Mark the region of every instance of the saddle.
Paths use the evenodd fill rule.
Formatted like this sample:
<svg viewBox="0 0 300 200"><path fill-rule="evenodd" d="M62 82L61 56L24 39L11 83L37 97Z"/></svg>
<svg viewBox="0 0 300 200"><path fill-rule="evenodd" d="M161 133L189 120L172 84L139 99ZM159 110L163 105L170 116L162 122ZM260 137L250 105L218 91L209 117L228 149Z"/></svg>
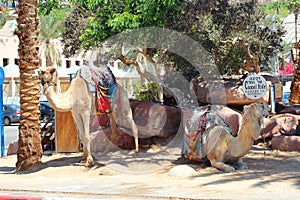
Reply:
<svg viewBox="0 0 300 200"><path fill-rule="evenodd" d="M207 137L211 129L216 126L224 126L229 134L233 133L232 132L230 127L216 112L209 110L202 112L194 112L189 118L186 123L183 141L182 144L182 149L181 156L189 160L196 161L200 161L206 156L206 152L204 152L203 148L207 141Z"/></svg>
<svg viewBox="0 0 300 200"><path fill-rule="evenodd" d="M111 107L112 107L111 103L111 99L113 99L116 91L116 81L115 77L112 72L108 66L103 66L99 67L93 66L90 67L85 65L79 70L78 71L76 76L80 76L82 78L87 82L90 92L95 92L95 94L96 114L101 114L105 113L106 114L112 112Z"/></svg>

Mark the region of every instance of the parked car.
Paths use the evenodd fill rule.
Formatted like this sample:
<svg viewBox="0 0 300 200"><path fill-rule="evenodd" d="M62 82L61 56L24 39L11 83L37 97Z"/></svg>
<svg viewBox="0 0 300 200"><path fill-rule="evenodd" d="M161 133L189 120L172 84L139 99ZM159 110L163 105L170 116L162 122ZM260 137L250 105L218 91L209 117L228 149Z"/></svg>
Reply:
<svg viewBox="0 0 300 200"><path fill-rule="evenodd" d="M6 127L7 126L11 125L11 123L19 123L20 119L20 106L16 104L4 104L3 107L3 114L4 118L3 119L3 123Z"/></svg>
<svg viewBox="0 0 300 200"><path fill-rule="evenodd" d="M49 119L53 114L54 116L54 110L50 105L48 101L40 101L40 120L44 122Z"/></svg>

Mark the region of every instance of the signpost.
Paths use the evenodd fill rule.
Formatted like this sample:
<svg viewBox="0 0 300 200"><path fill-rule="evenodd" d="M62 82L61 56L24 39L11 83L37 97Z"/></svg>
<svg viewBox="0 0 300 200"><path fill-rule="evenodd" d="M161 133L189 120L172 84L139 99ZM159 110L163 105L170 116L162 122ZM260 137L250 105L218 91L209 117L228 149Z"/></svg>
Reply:
<svg viewBox="0 0 300 200"><path fill-rule="evenodd" d="M267 84L265 79L263 76L256 74L251 74L244 80L243 85L243 90L245 95L250 99L258 100L264 96L267 90Z"/></svg>
<svg viewBox="0 0 300 200"><path fill-rule="evenodd" d="M1 148L1 157L5 156L4 155L5 150L4 139L4 132L3 115L3 84L5 77L4 71L2 67L0 67L0 126Z"/></svg>

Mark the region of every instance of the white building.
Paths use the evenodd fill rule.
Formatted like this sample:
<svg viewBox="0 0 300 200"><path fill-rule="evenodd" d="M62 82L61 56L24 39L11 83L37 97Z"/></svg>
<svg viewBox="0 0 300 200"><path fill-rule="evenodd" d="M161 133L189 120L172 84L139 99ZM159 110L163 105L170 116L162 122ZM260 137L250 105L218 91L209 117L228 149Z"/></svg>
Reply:
<svg viewBox="0 0 300 200"><path fill-rule="evenodd" d="M4 68L15 65L18 65L18 58L19 60L18 51L19 40L18 38L14 33L16 25L16 20L8 20L5 25L0 31L0 65ZM66 58L61 54L62 65L58 68L62 70L76 66L81 66L83 62L83 58L79 56L76 57ZM56 45L58 50L62 51L62 48L59 40L54 40L55 45ZM41 67L45 66L46 62L46 58L41 58Z"/></svg>

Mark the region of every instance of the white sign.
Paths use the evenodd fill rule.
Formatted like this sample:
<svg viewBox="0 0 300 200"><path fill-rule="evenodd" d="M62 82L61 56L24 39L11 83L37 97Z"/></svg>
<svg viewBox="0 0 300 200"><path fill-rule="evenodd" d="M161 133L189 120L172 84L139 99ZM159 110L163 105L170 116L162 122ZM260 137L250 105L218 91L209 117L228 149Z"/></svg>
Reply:
<svg viewBox="0 0 300 200"><path fill-rule="evenodd" d="M261 75L255 74L251 74L253 75L250 75L244 80L243 85L243 90L245 95L250 99L258 99L262 98L265 94L267 89L267 84L265 79Z"/></svg>

